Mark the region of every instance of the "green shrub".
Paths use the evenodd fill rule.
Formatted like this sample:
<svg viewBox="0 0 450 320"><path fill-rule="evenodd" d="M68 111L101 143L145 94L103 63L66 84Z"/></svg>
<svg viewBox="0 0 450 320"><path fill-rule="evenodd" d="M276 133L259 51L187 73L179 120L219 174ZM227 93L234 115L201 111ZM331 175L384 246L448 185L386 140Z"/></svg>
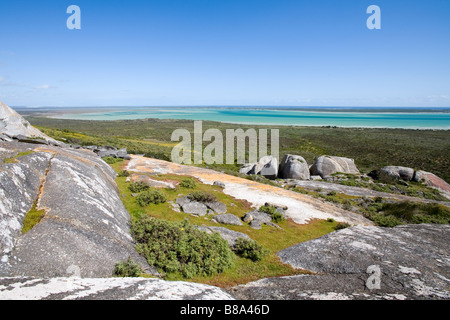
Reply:
<svg viewBox="0 0 450 320"><path fill-rule="evenodd" d="M350 210L352 207L352 202L348 199L344 199L342 202L343 208L346 210Z"/></svg>
<svg viewBox="0 0 450 320"><path fill-rule="evenodd" d="M122 171L118 173L118 177L128 177L130 174L130 172L126 170L122 170Z"/></svg>
<svg viewBox="0 0 450 320"><path fill-rule="evenodd" d="M401 220L396 217L392 215L376 214L372 214L368 217L378 226L385 227L395 227L395 226L403 224Z"/></svg>
<svg viewBox="0 0 450 320"><path fill-rule="evenodd" d="M188 188L191 189L196 188L197 185L195 180L191 178L186 178L181 181L180 186L184 188Z"/></svg>
<svg viewBox="0 0 450 320"><path fill-rule="evenodd" d="M286 220L286 219L283 214L277 211L275 213L271 215L272 221L276 223L279 223L285 220Z"/></svg>
<svg viewBox="0 0 450 320"><path fill-rule="evenodd" d="M143 192L141 191L147 190L151 187L146 183L142 181L137 181L132 183L131 183L128 188L131 192L136 193Z"/></svg>
<svg viewBox="0 0 450 320"><path fill-rule="evenodd" d="M107 156L102 158L103 160L104 161L109 164L113 164L121 161L123 160L120 158L116 158L111 156Z"/></svg>
<svg viewBox="0 0 450 320"><path fill-rule="evenodd" d="M339 230L347 228L351 226L349 223L343 222L338 222L338 223L334 228L335 230Z"/></svg>
<svg viewBox="0 0 450 320"><path fill-rule="evenodd" d="M255 262L260 260L267 254L267 250L263 250L265 249L255 241L243 238L238 238L236 242L235 249L233 250L237 253L236 254L244 258L247 258Z"/></svg>
<svg viewBox="0 0 450 320"><path fill-rule="evenodd" d="M147 190L140 193L136 198L137 203L141 206L144 207L150 204L157 204L166 202L167 199L165 194L162 192L158 190L152 188Z"/></svg>
<svg viewBox="0 0 450 320"><path fill-rule="evenodd" d="M434 203L404 202L398 203L387 203L383 205L382 210L378 215L374 215L374 222L378 223L383 222L387 219L380 216L383 215L387 217L391 216L397 219L395 220L398 224L406 224L413 223L411 224L427 223L446 224L450 224L450 209L442 205ZM394 220L392 217L388 219Z"/></svg>
<svg viewBox="0 0 450 320"><path fill-rule="evenodd" d="M130 258L127 259L129 260L119 262L116 264L113 272L113 276L120 277L137 277L141 276L143 272L140 266L136 263Z"/></svg>
<svg viewBox="0 0 450 320"><path fill-rule="evenodd" d="M278 211L276 207L272 206L262 206L258 209L261 213L262 212L269 214L274 222L278 223L286 219L283 214Z"/></svg>
<svg viewBox="0 0 450 320"><path fill-rule="evenodd" d="M262 206L258 209L258 211L266 213L272 216L273 214L277 212L276 207L272 206L264 206L266 205Z"/></svg>
<svg viewBox="0 0 450 320"><path fill-rule="evenodd" d="M171 222L154 218L143 217L132 222L131 229L132 235L136 242L136 250L147 259L148 263L168 273L180 273L186 278L191 278L198 275L204 275L208 276L220 273L229 268L234 264L234 255L227 243L218 233L208 234L190 225L188 221L178 222Z"/></svg>
<svg viewBox="0 0 450 320"><path fill-rule="evenodd" d="M191 201L206 202L213 202L217 200L216 196L210 193L201 191L197 191L188 195L188 197Z"/></svg>

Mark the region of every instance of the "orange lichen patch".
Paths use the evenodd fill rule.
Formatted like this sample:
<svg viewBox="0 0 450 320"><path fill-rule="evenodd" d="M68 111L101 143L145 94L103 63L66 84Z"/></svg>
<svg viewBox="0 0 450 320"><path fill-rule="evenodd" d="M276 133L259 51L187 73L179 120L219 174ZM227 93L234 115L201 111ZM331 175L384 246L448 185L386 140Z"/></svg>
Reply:
<svg viewBox="0 0 450 320"><path fill-rule="evenodd" d="M47 152L55 154L56 152L55 148L44 145L41 145L37 147L34 150L34 151L39 152Z"/></svg>
<svg viewBox="0 0 450 320"><path fill-rule="evenodd" d="M74 153L67 150L61 148L57 148L43 145L38 147L34 149L34 151L39 152L46 152L55 154L59 154L82 162L86 164L98 167L97 163L86 158L84 158ZM87 155L95 155L92 151L86 150L82 150L84 153L85 151Z"/></svg>

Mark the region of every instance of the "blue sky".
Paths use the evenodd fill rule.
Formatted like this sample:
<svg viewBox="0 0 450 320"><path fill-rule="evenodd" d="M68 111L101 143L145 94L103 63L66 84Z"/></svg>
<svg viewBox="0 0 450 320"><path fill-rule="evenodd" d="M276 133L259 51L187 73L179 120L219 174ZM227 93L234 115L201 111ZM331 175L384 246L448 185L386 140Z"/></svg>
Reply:
<svg viewBox="0 0 450 320"><path fill-rule="evenodd" d="M450 0L346 0L342 1L258 0L206 0L86 1L80 0L30 1L0 1L0 100L12 106L153 106L198 105L305 106L421 106L450 107ZM81 30L68 30L66 8L73 3L81 8ZM381 8L381 30L368 30L366 8L373 3Z"/></svg>

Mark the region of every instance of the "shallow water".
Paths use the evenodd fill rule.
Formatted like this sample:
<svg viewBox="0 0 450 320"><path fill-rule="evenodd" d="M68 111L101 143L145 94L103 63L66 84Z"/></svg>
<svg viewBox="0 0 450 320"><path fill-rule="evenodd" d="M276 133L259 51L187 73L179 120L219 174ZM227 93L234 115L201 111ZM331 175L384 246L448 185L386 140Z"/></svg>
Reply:
<svg viewBox="0 0 450 320"><path fill-rule="evenodd" d="M363 127L398 128L443 129L450 129L450 113L440 112L426 112L426 110L410 110L399 112L374 112L369 109L353 111L336 109L332 111L328 110L302 110L262 108L264 109L249 108L205 107L167 107L127 108L119 108L91 111L87 110L81 113L64 113L54 117L68 119L93 120L125 120L150 118L165 119L178 119L218 121L232 123L313 126Z"/></svg>

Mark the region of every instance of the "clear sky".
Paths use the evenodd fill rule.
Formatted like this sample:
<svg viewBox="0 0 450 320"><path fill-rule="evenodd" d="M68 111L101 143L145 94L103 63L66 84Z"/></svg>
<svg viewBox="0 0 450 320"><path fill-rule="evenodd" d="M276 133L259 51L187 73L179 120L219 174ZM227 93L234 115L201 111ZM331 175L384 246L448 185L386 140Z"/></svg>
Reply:
<svg viewBox="0 0 450 320"><path fill-rule="evenodd" d="M160 106L185 105L313 106L425 106L450 107L450 0L314 0L171 0L123 1L62 0L48 1L0 0L0 101L13 106ZM66 25L68 6L73 4L81 7L81 30L69 30ZM369 30L366 25L368 6L373 4L381 7L381 30Z"/></svg>

